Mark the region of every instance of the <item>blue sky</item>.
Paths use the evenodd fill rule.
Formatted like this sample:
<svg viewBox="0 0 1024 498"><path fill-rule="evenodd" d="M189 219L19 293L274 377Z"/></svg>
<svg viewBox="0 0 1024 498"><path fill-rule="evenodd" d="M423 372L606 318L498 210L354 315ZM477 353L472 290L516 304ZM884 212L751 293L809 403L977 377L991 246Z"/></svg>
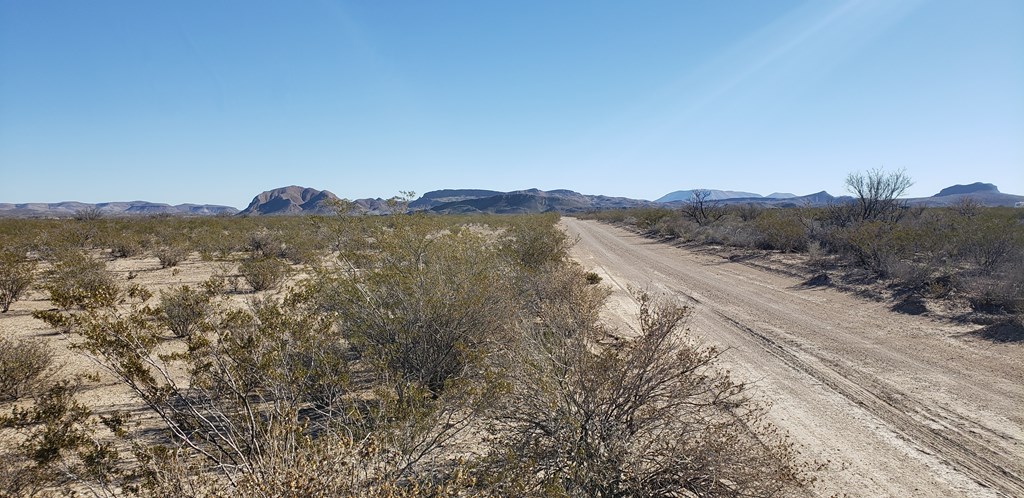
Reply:
<svg viewBox="0 0 1024 498"><path fill-rule="evenodd" d="M916 182L909 194L924 197L954 183L992 182L1005 192L1024 194L1024 3L1018 0L694 1L341 1L180 0L159 2L0 0L0 202L147 200L245 205L259 191L294 184L330 190L343 197L389 197L400 190L566 188L586 193L653 199L675 189L702 188L805 194L824 189L839 195L846 173L873 168L904 169Z"/></svg>

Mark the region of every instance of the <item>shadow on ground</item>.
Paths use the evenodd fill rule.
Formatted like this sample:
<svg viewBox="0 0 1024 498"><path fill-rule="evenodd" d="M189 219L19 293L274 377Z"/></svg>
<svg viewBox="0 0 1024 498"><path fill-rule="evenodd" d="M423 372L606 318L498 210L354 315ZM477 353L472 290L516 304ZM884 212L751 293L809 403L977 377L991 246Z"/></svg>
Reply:
<svg viewBox="0 0 1024 498"><path fill-rule="evenodd" d="M926 313L928 310L923 298L919 295L915 293L908 293L900 298L891 308L892 311L905 314L916 315L920 315Z"/></svg>
<svg viewBox="0 0 1024 498"><path fill-rule="evenodd" d="M1024 343L1024 326L1019 321L1013 320L1008 320L991 324L977 330L960 335L963 337L971 337L978 338L998 343Z"/></svg>
<svg viewBox="0 0 1024 498"><path fill-rule="evenodd" d="M807 280L800 285L803 287L826 287L832 284L832 280L826 273L820 273Z"/></svg>

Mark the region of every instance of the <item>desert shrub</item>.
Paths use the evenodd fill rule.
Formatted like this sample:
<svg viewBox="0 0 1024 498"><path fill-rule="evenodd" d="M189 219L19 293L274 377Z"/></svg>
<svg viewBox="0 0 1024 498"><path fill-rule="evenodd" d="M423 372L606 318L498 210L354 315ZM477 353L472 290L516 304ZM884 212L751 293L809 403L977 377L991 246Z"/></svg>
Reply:
<svg viewBox="0 0 1024 498"><path fill-rule="evenodd" d="M75 494L68 484L87 481L95 484L94 491L103 490L105 495L113 495L115 491L108 486L110 476L117 473L115 465L119 457L111 442L101 442L95 436L100 423L86 406L74 399L80 388L80 383L66 379L54 383L36 396L31 404L13 407L9 414L0 415L0 428L15 431L19 445L0 449L3 475L0 479L0 493L11 496L35 495L44 490L52 492L57 488L64 494L71 495ZM103 422L114 424L111 418Z"/></svg>
<svg viewBox="0 0 1024 498"><path fill-rule="evenodd" d="M767 210L752 203L745 203L734 207L730 210L735 213L738 218L744 222L751 222L756 220L762 214L767 211Z"/></svg>
<svg viewBox="0 0 1024 498"><path fill-rule="evenodd" d="M259 257L257 258L249 258L242 262L239 267L239 272L244 280L249 284L253 291L257 292L274 289L278 287L284 279L288 268L286 263L274 257Z"/></svg>
<svg viewBox="0 0 1024 498"><path fill-rule="evenodd" d="M13 251L0 249L0 313L6 313L12 303L20 299L32 283L34 278L36 263Z"/></svg>
<svg viewBox="0 0 1024 498"><path fill-rule="evenodd" d="M202 330L210 310L211 294L200 290L194 290L187 286L183 286L161 294L160 307L161 319L174 334L179 337L185 337Z"/></svg>
<svg viewBox="0 0 1024 498"><path fill-rule="evenodd" d="M54 358L51 350L41 343L33 341L23 341L15 342L0 336L0 402L16 400L28 394L34 393L50 376L53 372Z"/></svg>
<svg viewBox="0 0 1024 498"><path fill-rule="evenodd" d="M78 221L93 221L101 219L103 216L103 212L99 207L89 206L76 210L73 214L73 218Z"/></svg>
<svg viewBox="0 0 1024 498"><path fill-rule="evenodd" d="M961 276L960 281L962 289L972 307L977 310L989 312L1004 313L1024 313L1024 263L1018 261L1004 270L1000 275L979 274L975 273Z"/></svg>
<svg viewBox="0 0 1024 498"><path fill-rule="evenodd" d="M185 247L177 245L172 245L170 246L164 246L156 249L155 254L162 268L167 268L174 267L187 258L189 252Z"/></svg>
<svg viewBox="0 0 1024 498"><path fill-rule="evenodd" d="M245 243L244 249L254 257L264 257L279 256L284 250L285 244L280 238L279 234L272 232L265 228L250 233Z"/></svg>
<svg viewBox="0 0 1024 498"><path fill-rule="evenodd" d="M667 217L671 216L672 210L657 208L640 208L629 212L633 220L632 224L645 231L650 230L656 226L658 222Z"/></svg>
<svg viewBox="0 0 1024 498"><path fill-rule="evenodd" d="M113 278L107 271L104 263L93 259L77 251L63 252L53 263L47 273L43 288L49 292L51 301L59 308L67 310L73 308L86 309L113 305L116 301L119 289Z"/></svg>
<svg viewBox="0 0 1024 498"><path fill-rule="evenodd" d="M121 237L111 243L111 255L116 258L127 258L139 255L143 252L143 247L141 242L133 238L125 237Z"/></svg>
<svg viewBox="0 0 1024 498"><path fill-rule="evenodd" d="M506 231L503 241L503 246L511 258L528 268L539 268L548 263L560 261L566 256L568 248L574 243L564 232L554 225L558 218L557 213L519 218L517 223L510 226Z"/></svg>
<svg viewBox="0 0 1024 498"><path fill-rule="evenodd" d="M489 243L482 236L464 227L440 231L433 222L411 218L402 225L376 230L372 235L378 249L376 253L351 255L360 261L361 269L333 282L333 289L321 293L332 309L338 310L342 325L359 351L380 364L392 375L413 381L434 392L440 392L450 380L463 377L480 366L478 362L488 345L498 344L507 333L515 313L503 248ZM534 240L535 245L518 248L525 253L515 253L532 262L554 256L543 251L551 249Z"/></svg>
<svg viewBox="0 0 1024 498"><path fill-rule="evenodd" d="M762 248L771 249L787 252L798 252L806 249L808 241L807 230L800 217L800 213L795 210L769 210L760 215L754 222L761 236L761 243L759 244Z"/></svg>
<svg viewBox="0 0 1024 498"><path fill-rule="evenodd" d="M959 255L976 265L978 269L984 272L991 272L1012 261L1020 261L1024 256L1024 228L1014 218L1007 216L1001 216L1001 213L988 211L981 215L975 215L968 218L966 222L958 224L959 238L956 251Z"/></svg>
<svg viewBox="0 0 1024 498"><path fill-rule="evenodd" d="M880 277L889 277L900 261L909 259L920 252L926 251L935 238L929 237L927 231L904 225L878 221L855 224L833 233L832 245L842 254L853 259L858 265L875 273Z"/></svg>
<svg viewBox="0 0 1024 498"><path fill-rule="evenodd" d="M281 299L252 300L248 309L212 309L211 334L187 336L184 351L169 356L155 353L160 335L152 320L154 311L138 301L85 314L69 314L74 333L82 335L82 347L100 359L109 372L135 393L161 425L154 440L126 431L119 432L136 450L132 472L120 474L124 487L142 495L160 494L210 496L249 494L276 496L323 492L327 496L384 492L397 496L414 496L418 481L433 486L443 481L435 471L426 472L421 464L434 456L471 417L460 401L429 396L414 385L405 390L404 400L392 395L396 390L366 386L354 393L349 374L353 358L330 313L325 313L297 293ZM88 482L112 478L90 473ZM383 387L403 379L383 380ZM169 372L181 372L186 378L177 378Z"/></svg>
<svg viewBox="0 0 1024 498"><path fill-rule="evenodd" d="M594 352L593 341L604 333L599 329L582 330L573 336L552 335L539 326L525 335L506 406L496 418L497 449L490 458L483 480L493 479L499 494L577 496L776 496L806 483L792 447L782 441L762 420L764 412L745 395L747 388L713 367L717 351L696 347L677 334L690 310L668 305L657 305L641 293L641 334L619 350L607 349Z"/></svg>

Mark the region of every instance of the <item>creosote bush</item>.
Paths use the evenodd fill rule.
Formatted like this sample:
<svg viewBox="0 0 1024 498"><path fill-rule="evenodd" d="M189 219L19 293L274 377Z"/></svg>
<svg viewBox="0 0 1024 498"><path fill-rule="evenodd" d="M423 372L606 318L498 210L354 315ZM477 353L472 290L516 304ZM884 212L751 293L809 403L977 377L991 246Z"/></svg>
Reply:
<svg viewBox="0 0 1024 498"><path fill-rule="evenodd" d="M54 359L53 354L49 348L40 342L23 340L16 342L6 338L0 337L0 402L17 400L27 395L35 393L40 386L44 384L53 373L54 365Z"/></svg>
<svg viewBox="0 0 1024 498"><path fill-rule="evenodd" d="M522 336L523 345L518 348L506 410L500 411L494 427L498 448L487 462L500 494L570 496L774 496L808 484L794 450L763 421L764 410L748 398L748 386L735 382L713 365L718 351L696 346L680 334L690 309L654 302L649 295L639 292L641 333L619 349L594 350L593 343L607 332L593 322L567 337L537 326Z"/></svg>
<svg viewBox="0 0 1024 498"><path fill-rule="evenodd" d="M286 276L288 269L287 264L275 257L259 257L246 259L239 266L239 272L244 280L249 284L253 291L258 292L277 288Z"/></svg>
<svg viewBox="0 0 1024 498"><path fill-rule="evenodd" d="M66 251L57 257L47 272L43 287L50 295L51 300L59 309L68 310L73 308L88 309L115 305L119 289L113 278L106 270L105 263L76 251Z"/></svg>
<svg viewBox="0 0 1024 498"><path fill-rule="evenodd" d="M179 246L164 246L159 248L154 252L162 268L169 268L174 267L186 259L188 255L188 251L186 248Z"/></svg>
<svg viewBox="0 0 1024 498"><path fill-rule="evenodd" d="M36 263L13 251L0 249L0 313L8 312L11 304L22 297L34 280L34 275L36 267Z"/></svg>
<svg viewBox="0 0 1024 498"><path fill-rule="evenodd" d="M210 311L212 293L192 289L188 286L183 286L168 292L161 293L160 306L161 319L174 334L179 337L185 337L204 329L206 319Z"/></svg>

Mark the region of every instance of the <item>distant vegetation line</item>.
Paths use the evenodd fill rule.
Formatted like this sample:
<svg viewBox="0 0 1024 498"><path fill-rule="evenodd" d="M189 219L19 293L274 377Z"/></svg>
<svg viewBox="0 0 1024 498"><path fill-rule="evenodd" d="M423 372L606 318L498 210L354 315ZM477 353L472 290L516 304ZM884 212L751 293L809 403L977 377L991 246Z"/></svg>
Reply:
<svg viewBox="0 0 1024 498"><path fill-rule="evenodd" d="M985 322L993 316L1009 318L1021 326L1024 309L1024 209L1009 207L987 207L977 197L999 192L991 185L957 186L944 190L941 198L949 202L941 207L929 207L899 197L911 183L904 174L876 171L852 174L846 181L854 196L847 202L776 210L752 203L729 203L715 200L709 191L695 191L688 201L676 206L594 211L575 216L624 225L651 236L682 242L805 254L809 265L818 272L819 284L827 284L830 278L883 283L904 302L899 308L919 313L925 311L924 300L935 299L966 303L967 313L959 318Z"/></svg>

